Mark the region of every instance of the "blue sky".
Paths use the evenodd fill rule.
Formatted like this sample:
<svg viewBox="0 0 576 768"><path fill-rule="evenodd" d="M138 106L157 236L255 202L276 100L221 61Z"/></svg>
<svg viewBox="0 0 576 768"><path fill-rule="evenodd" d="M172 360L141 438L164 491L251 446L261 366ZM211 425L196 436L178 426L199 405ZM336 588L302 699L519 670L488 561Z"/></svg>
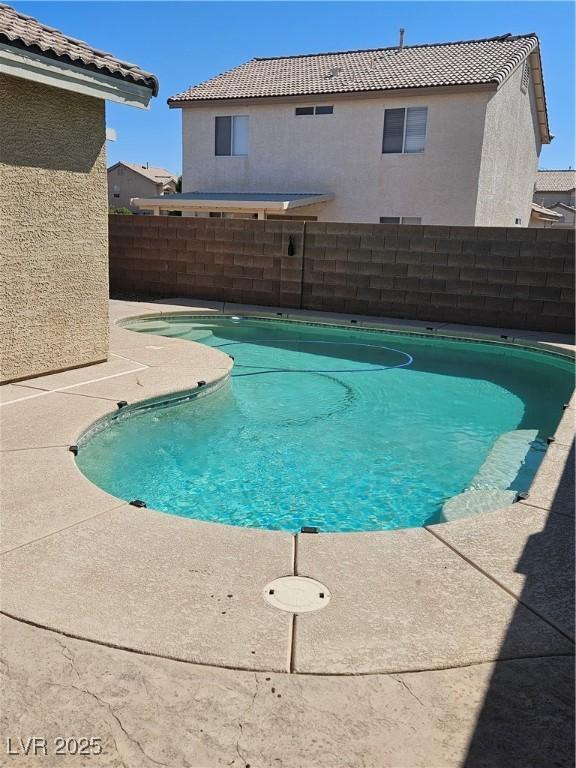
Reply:
<svg viewBox="0 0 576 768"><path fill-rule="evenodd" d="M399 27L406 27L406 44L413 44L488 37L501 34L535 32L540 36L550 123L556 137L551 145L543 147L539 165L544 168L574 167L575 53L574 31L575 17L573 2L499 2L494 0L482 2L79 2L11 2L14 7L77 38L155 73L160 79L160 93L149 111L107 104L107 123L118 131L118 141L108 144L109 164L121 160L161 165L179 174L181 166L180 111L167 109L166 98L255 56L280 55L390 46L397 43Z"/></svg>

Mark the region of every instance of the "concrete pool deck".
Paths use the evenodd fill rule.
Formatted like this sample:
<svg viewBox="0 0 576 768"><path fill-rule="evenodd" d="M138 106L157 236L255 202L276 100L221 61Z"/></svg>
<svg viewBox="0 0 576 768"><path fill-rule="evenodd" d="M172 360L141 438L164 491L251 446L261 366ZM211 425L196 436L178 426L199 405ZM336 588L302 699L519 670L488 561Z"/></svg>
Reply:
<svg viewBox="0 0 576 768"><path fill-rule="evenodd" d="M422 529L353 534L290 534L206 523L136 508L99 490L80 473L68 448L94 421L115 410L117 401L135 402L216 382L229 375L231 360L222 352L184 340L133 333L115 324L126 318L182 311L255 313L390 327L443 335L467 335L572 350L570 338L554 335L317 313L206 302L140 303L113 301L109 362L2 386L2 599L8 691L19 682L25 693L2 732L15 735L40 734L39 724L79 734L64 697L78 698L81 724L97 716L109 749L96 765L291 766L431 766L474 765L570 765L570 665L573 652L572 573L574 502L572 459L576 399L568 405L527 499L502 510ZM261 594L265 583L290 573L310 576L328 585L333 597L322 611L295 617L266 605ZM182 718L203 726L176 744L169 734L183 732ZM502 758L481 763L482 750L493 748ZM489 716L484 712L496 682L499 688ZM513 718L508 735L499 732L504 717ZM53 696L58 703L56 720L47 713ZM516 744L519 728L528 728L523 743ZM486 744L474 743L484 726ZM214 708L211 723L204 706ZM269 721L268 734L257 726ZM17 652L27 647L29 661Z"/></svg>

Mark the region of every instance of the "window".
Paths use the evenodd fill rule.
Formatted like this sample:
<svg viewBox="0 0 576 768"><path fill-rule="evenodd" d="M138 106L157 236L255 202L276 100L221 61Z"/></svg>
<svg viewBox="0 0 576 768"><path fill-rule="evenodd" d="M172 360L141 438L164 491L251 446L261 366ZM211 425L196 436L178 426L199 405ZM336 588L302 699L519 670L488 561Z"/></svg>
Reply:
<svg viewBox="0 0 576 768"><path fill-rule="evenodd" d="M113 197L116 198L120 198L120 194L118 193L113 193Z"/></svg>
<svg viewBox="0 0 576 768"><path fill-rule="evenodd" d="M215 117L215 156L244 156L248 155L248 116L226 116L226 117Z"/></svg>
<svg viewBox="0 0 576 768"><path fill-rule="evenodd" d="M421 224L421 217L405 216L407 217L395 217L380 217L380 224L394 224L413 225L417 225Z"/></svg>
<svg viewBox="0 0 576 768"><path fill-rule="evenodd" d="M334 110L334 106L317 106L313 107L312 106L308 107L299 107L295 108L295 115L298 116L325 115L329 114L333 114Z"/></svg>
<svg viewBox="0 0 576 768"><path fill-rule="evenodd" d="M412 108L385 109L382 153L415 153L424 152L427 120L427 107L416 107Z"/></svg>

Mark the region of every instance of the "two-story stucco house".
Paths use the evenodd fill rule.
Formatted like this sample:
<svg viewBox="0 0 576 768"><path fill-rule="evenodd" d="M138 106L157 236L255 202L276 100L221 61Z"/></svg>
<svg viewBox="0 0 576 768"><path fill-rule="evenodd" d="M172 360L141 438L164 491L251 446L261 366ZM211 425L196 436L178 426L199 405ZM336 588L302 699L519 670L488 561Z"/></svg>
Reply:
<svg viewBox="0 0 576 768"><path fill-rule="evenodd" d="M0 225L3 231L0 240L0 382L13 381L103 361L108 357L108 211L106 187L106 100L145 109L159 90L156 76L91 46L0 3L0 103L2 127L0 133Z"/></svg>
<svg viewBox="0 0 576 768"><path fill-rule="evenodd" d="M169 171L160 167L120 161L108 168L108 201L110 209L122 207L135 211L139 210L132 205L132 198L164 196L174 194L177 188L177 177Z"/></svg>
<svg viewBox="0 0 576 768"><path fill-rule="evenodd" d="M169 99L169 106L182 110L183 150L183 194L177 202L188 215L299 216L325 221L418 223L443 225L528 226L540 147L550 141L538 37L534 35L506 36L470 41L252 60ZM147 210L162 210L163 201L141 200L136 205Z"/></svg>
<svg viewBox="0 0 576 768"><path fill-rule="evenodd" d="M540 170L537 175L534 194L534 204L545 208L557 214L558 218L551 224L555 226L565 226L574 227L576 219L576 171L571 169L563 169L561 170Z"/></svg>

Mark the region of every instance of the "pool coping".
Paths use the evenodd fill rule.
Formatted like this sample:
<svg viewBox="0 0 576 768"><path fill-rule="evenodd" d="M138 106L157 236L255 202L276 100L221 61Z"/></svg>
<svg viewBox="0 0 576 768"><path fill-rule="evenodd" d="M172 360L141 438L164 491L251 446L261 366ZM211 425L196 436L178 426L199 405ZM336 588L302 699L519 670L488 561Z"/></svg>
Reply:
<svg viewBox="0 0 576 768"><path fill-rule="evenodd" d="M2 404L14 413L8 436L18 433L30 434L29 443L15 442L2 453L31 453L36 471L70 477L69 516L42 522L42 531L36 530L35 517L13 546L1 547L6 566L4 611L10 616L80 638L137 651L202 664L244 669L287 671L315 674L364 674L456 666L496 659L494 642L473 651L481 626L471 632L475 642L463 637L451 657L428 659L421 648L414 657L393 652L376 659L375 645L367 647L367 659L355 659L345 644L354 638L341 630L354 607L340 602L324 622L322 610L308 623L285 616L252 602L252 585L247 582L236 630L239 634L247 620L262 627L257 663L240 650L232 637L215 653L202 648L183 648L157 638L150 644L144 630L137 645L131 644L130 626L117 628L115 635L89 625L87 609L80 604L63 617L61 604L41 611L45 595L35 587L36 573L26 574L26 561L35 562L40 569L49 552L60 541L91 531L105 550L106 530L98 527L100 520L128 519L135 509L91 485L88 504L85 477L72 471L65 436L76 435L68 444L74 444L93 423L116 412L116 403L125 400L133 407L162 396L198 391L199 370L207 389L230 376L231 360L221 352L186 340L137 334L120 327L127 319L162 317L178 314L231 313L353 327L490 341L519 345L572 357L575 350L555 335L517 332L511 339L497 329L481 329L353 316L337 316L321 313L206 302L190 302L192 306L150 303L112 302L110 359L107 363L7 385L14 399ZM504 509L461 520L424 527L414 539L416 549L427 555L432 546L436 556L459 558L457 577L463 582L456 598L466 593L466 579L476 579L480 571L488 581L473 589L496 588L502 595L490 592L489 599L499 603L499 637L512 609L524 604L544 641L514 650L521 655L545 654L548 646L552 655L567 653L571 636L564 623L544 613L540 604L527 606L512 572L515 564L509 563L495 575L478 562L478 552L471 556L452 537L462 540L463 529L472 529L489 514L492 528L510 513L534 520L534 529L521 535L535 535L547 516L561 514L554 507L549 488L560 483L572 441L576 399L573 395L557 428L551 450L547 452L533 484L535 495ZM293 538L288 534L250 529L247 537L232 526L186 520L151 510L138 510L139 520L150 519L150 529L181 530L183 537L193 529L196 539L225 540L233 548L240 546L250 549L254 578L289 576L314 548L340 546L333 538L343 534L319 534L313 541L306 534ZM354 548L368 547L373 537L397 550L407 538L385 531L355 534ZM66 430L57 434L56 445L44 445L47 439L40 434L58 412L66 404ZM26 508L29 478L26 473L13 479L11 490L18 500L10 515L18 516L18 504ZM58 506L57 492L47 481L45 507ZM323 662L305 649L324 643L328 649ZM327 643L323 637L328 626L342 636L342 643ZM262 582L254 581L253 601L261 601ZM238 577L246 563L232 563L229 569ZM29 405L35 410L33 427L27 426ZM139 525L130 529L130 536L138 536ZM501 538L507 542L507 529L504 525ZM73 412L82 399L82 412ZM70 571L72 581L81 570ZM179 386L172 383L178 370ZM268 654L267 644L278 646ZM328 580L334 578L327 563ZM522 544L515 541L514 552ZM29 508L22 517L32 515Z"/></svg>

